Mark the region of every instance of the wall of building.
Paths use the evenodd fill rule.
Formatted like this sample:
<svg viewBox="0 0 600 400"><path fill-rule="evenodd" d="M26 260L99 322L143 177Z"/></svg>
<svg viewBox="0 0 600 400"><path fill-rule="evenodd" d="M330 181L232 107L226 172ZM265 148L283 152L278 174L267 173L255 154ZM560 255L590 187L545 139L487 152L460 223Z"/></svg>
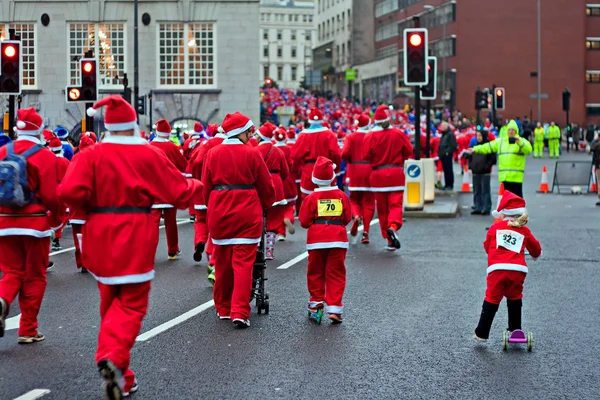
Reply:
<svg viewBox="0 0 600 400"><path fill-rule="evenodd" d="M259 25L248 21L259 21L259 0L233 0L209 1L179 0L181 1L141 2L139 6L139 15L147 13L152 17L149 26L139 23L139 72L140 94L153 93L153 119L164 118L171 120L184 119L196 119L212 123L221 122L226 113L240 111L259 121L259 106L257 100L257 84L260 74L258 59L259 49ZM88 23L94 21L101 24L112 23L124 24L125 67L129 80L129 87L133 86L133 2L86 1L56 2L40 0L24 2L2 1L2 13L0 17L0 26L9 27L10 23L25 22L35 24L35 58L36 86L24 92L23 105L37 107L50 126L62 125L71 128L78 124L84 114L84 106L80 104L66 104L64 90L69 80L69 24L74 23ZM160 23L212 23L214 40L211 60L214 64L211 84L170 86L159 85L159 27ZM101 91L102 95L121 92L123 87L116 86ZM45 28L39 20L45 12L50 16L50 24ZM140 120L142 127L148 129L149 118L142 116ZM179 65L189 64L179 60Z"/></svg>

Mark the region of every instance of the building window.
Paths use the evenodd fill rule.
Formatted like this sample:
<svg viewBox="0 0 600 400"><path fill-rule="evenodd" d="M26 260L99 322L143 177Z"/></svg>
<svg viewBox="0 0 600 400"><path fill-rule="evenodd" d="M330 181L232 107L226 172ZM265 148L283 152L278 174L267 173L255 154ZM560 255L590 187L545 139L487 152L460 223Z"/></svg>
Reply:
<svg viewBox="0 0 600 400"><path fill-rule="evenodd" d="M282 66L278 66L277 69L277 79L278 81L282 81L283 79L283 68Z"/></svg>
<svg viewBox="0 0 600 400"><path fill-rule="evenodd" d="M295 82L296 80L297 82L297 68L296 66L292 66L291 69L291 80Z"/></svg>
<svg viewBox="0 0 600 400"><path fill-rule="evenodd" d="M158 33L159 37L159 86L177 86L214 87L216 83L215 77L216 65L216 58L215 54L216 42L214 24L209 23L178 24L160 24Z"/></svg>
<svg viewBox="0 0 600 400"><path fill-rule="evenodd" d="M296 58L297 54L297 49L296 47L292 47L291 50L291 56L292 58Z"/></svg>
<svg viewBox="0 0 600 400"><path fill-rule="evenodd" d="M291 40L296 40L297 38L297 32L296 30L292 30L291 33Z"/></svg>
<svg viewBox="0 0 600 400"><path fill-rule="evenodd" d="M270 74L269 73L269 65L264 65L263 67L263 71L264 79L267 79L268 78Z"/></svg>
<svg viewBox="0 0 600 400"><path fill-rule="evenodd" d="M313 21L313 17L314 16L310 15L308 17L310 23L314 22Z"/></svg>
<svg viewBox="0 0 600 400"><path fill-rule="evenodd" d="M277 56L278 58L282 58L283 56L283 51L282 47L278 47L277 52Z"/></svg>
<svg viewBox="0 0 600 400"><path fill-rule="evenodd" d="M586 15L589 16L600 16L600 5L596 5L590 4L586 6Z"/></svg>
<svg viewBox="0 0 600 400"><path fill-rule="evenodd" d="M123 24L85 24L73 23L69 25L69 80L71 85L78 85L80 77L80 66L79 59L83 57L85 52L89 50L93 50L96 57L98 59L99 87L118 87L122 85L121 80L126 71L125 56L125 30Z"/></svg>
<svg viewBox="0 0 600 400"><path fill-rule="evenodd" d="M587 38L586 43L586 48L589 50L600 50L600 38Z"/></svg>
<svg viewBox="0 0 600 400"><path fill-rule="evenodd" d="M456 38L451 37L449 38L443 39L432 42L429 45L433 55L439 58L452 57L456 55L455 53L456 43Z"/></svg>
<svg viewBox="0 0 600 400"><path fill-rule="evenodd" d="M375 17L378 18L382 16L397 10L398 8L398 0L379 0L375 7Z"/></svg>
<svg viewBox="0 0 600 400"><path fill-rule="evenodd" d="M282 30L277 30L277 40L282 40L283 32Z"/></svg>
<svg viewBox="0 0 600 400"><path fill-rule="evenodd" d="M268 46L264 46L263 49L263 56L265 57L269 57L269 48Z"/></svg>
<svg viewBox="0 0 600 400"><path fill-rule="evenodd" d="M600 71L586 71L586 82L589 83L596 83L596 84L600 83Z"/></svg>
<svg viewBox="0 0 600 400"><path fill-rule="evenodd" d="M421 18L421 27L426 28L432 28L444 25L445 24L451 23L456 21L456 9L454 3L448 3L440 7L435 8L430 11L423 14Z"/></svg>
<svg viewBox="0 0 600 400"><path fill-rule="evenodd" d="M388 57L393 55L397 53L398 51L397 44L393 44L376 50L376 59L380 59Z"/></svg>
<svg viewBox="0 0 600 400"><path fill-rule="evenodd" d="M399 0L399 8L402 9L407 7L420 1L422 0Z"/></svg>
<svg viewBox="0 0 600 400"><path fill-rule="evenodd" d="M36 88L36 25L31 23L14 23L12 24L0 24L0 41L7 40L9 39L9 29L15 29L15 34L20 37L21 41L22 55L22 88Z"/></svg>
<svg viewBox="0 0 600 400"><path fill-rule="evenodd" d="M309 30L307 30L305 34L305 40L307 41L311 41L311 31ZM319 29L320 31L320 26Z"/></svg>
<svg viewBox="0 0 600 400"><path fill-rule="evenodd" d="M267 30L263 30L263 38L264 40L268 40L269 36L269 31Z"/></svg>
<svg viewBox="0 0 600 400"><path fill-rule="evenodd" d="M294 22L298 22L299 20L299 15L297 14L295 15L294 16Z"/></svg>
<svg viewBox="0 0 600 400"><path fill-rule="evenodd" d="M600 116L600 104L586 104L586 115L589 116Z"/></svg>
<svg viewBox="0 0 600 400"><path fill-rule="evenodd" d="M381 41L398 35L397 22L395 21L391 21L384 24L378 25L376 29L376 41Z"/></svg>

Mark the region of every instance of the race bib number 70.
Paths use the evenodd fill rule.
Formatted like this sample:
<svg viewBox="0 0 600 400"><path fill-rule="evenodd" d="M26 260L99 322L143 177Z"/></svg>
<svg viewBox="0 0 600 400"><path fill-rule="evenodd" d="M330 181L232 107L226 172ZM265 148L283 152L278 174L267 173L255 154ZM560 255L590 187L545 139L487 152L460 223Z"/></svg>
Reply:
<svg viewBox="0 0 600 400"><path fill-rule="evenodd" d="M341 199L322 199L318 201L318 209L317 209L319 217L334 217L341 216L343 211L343 207Z"/></svg>
<svg viewBox="0 0 600 400"><path fill-rule="evenodd" d="M503 247L507 249L516 253L520 253L521 251L524 239L524 235L514 231L510 230L498 230L496 234L497 247Z"/></svg>

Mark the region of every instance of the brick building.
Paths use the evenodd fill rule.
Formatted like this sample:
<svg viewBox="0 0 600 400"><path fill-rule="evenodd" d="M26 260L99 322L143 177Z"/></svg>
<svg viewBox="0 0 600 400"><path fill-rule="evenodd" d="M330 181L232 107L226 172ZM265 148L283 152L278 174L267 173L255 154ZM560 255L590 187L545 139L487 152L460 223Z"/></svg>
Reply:
<svg viewBox="0 0 600 400"><path fill-rule="evenodd" d="M413 17L419 15L421 26L429 29L429 47L438 59L438 106L449 105L449 90L455 90L455 107L468 115L474 115L474 93L477 86L484 88L494 84L506 88L506 109L498 114L508 117L532 115L533 119L538 119L538 79L535 75L538 71L537 1L516 0L488 1L475 0L375 0L375 45L377 62L384 65L379 75L373 71L372 64L357 67L361 78L361 69L369 71L369 82L362 82L363 91L368 93L383 93L390 83L389 67L397 50L398 79L394 83L399 102L410 100L409 92L402 87L402 31L413 26ZM592 5L590 0L543 0L541 4L541 95L541 119L547 121L554 120L564 127L566 114L562 111L562 93L567 86L571 92L571 121L581 124L600 123L600 3Z"/></svg>
<svg viewBox="0 0 600 400"><path fill-rule="evenodd" d="M259 0L223 0L219 1L176 0L167 2L139 1L139 73L140 95L153 93L153 119L166 118L183 130L192 129L194 121L219 123L226 113L238 110L247 114L255 121L259 121L259 106L257 100L257 91L260 74L259 53ZM59 2L44 0L27 1L5 0L0 3L0 39L7 38L9 29L15 29L21 37L24 50L23 107L33 106L38 109L50 127L60 125L76 130L85 113L81 104L65 104L65 85L78 83L78 63L75 58L92 48L99 59L100 87L101 96L123 92L122 75L128 73L129 86L133 87L133 2L121 2L86 0ZM148 129L150 122L148 116L140 116L141 129Z"/></svg>

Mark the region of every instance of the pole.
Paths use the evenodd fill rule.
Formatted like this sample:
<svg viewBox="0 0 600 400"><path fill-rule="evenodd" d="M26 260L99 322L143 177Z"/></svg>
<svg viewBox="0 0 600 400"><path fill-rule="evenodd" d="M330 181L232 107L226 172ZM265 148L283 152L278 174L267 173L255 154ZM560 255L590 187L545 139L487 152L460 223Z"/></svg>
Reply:
<svg viewBox="0 0 600 400"><path fill-rule="evenodd" d="M132 104L137 104L138 99L139 95L139 50L138 27L138 0L134 0L134 98ZM136 111L137 119L139 125L139 115L137 111L137 107L135 107Z"/></svg>
<svg viewBox="0 0 600 400"><path fill-rule="evenodd" d="M10 138L14 140L16 135L15 134L14 130L15 118L15 96L13 95L9 95L8 100L9 104L8 105L8 132L7 132Z"/></svg>
<svg viewBox="0 0 600 400"><path fill-rule="evenodd" d="M569 131L570 121L569 114L569 110L567 110L566 113L566 133L570 132ZM567 146L569 146L568 144L567 142ZM567 139L568 141L568 138Z"/></svg>
<svg viewBox="0 0 600 400"><path fill-rule="evenodd" d="M22 97L23 96L19 95L16 97L17 103L17 110L20 110L22 101Z"/></svg>
<svg viewBox="0 0 600 400"><path fill-rule="evenodd" d="M95 133L94 124L94 118L89 116L86 111L85 123L85 127L86 131L90 131ZM93 103L92 102L89 102L85 103L85 110L87 111L88 109L93 107ZM82 133L84 133L83 130Z"/></svg>
<svg viewBox="0 0 600 400"><path fill-rule="evenodd" d="M446 61L447 57L445 55L443 58L443 63L442 80L443 84L442 85L442 93L444 93L446 89ZM447 23L443 23L443 41L445 44L447 33L446 35L447 27Z"/></svg>
<svg viewBox="0 0 600 400"><path fill-rule="evenodd" d="M541 78L542 74L541 69L541 0L537 0L537 91L538 111L537 117L538 121L542 120L541 86Z"/></svg>
<svg viewBox="0 0 600 400"><path fill-rule="evenodd" d="M495 102L496 90L496 86L494 83L492 86L492 123L495 127L496 115L496 106Z"/></svg>
<svg viewBox="0 0 600 400"><path fill-rule="evenodd" d="M426 158L430 158L430 135L431 113L431 100L427 100L426 103L426 139L425 156Z"/></svg>
<svg viewBox="0 0 600 400"><path fill-rule="evenodd" d="M152 91L151 91L148 96L149 102L149 119L150 119L149 123L151 128L149 129L152 129L153 123L153 108L152 101L153 103L152 96Z"/></svg>
<svg viewBox="0 0 600 400"><path fill-rule="evenodd" d="M415 144L414 148L415 156L415 160L420 160L421 147L420 144L420 103L421 101L420 96L421 86L415 86L415 102L414 109L415 113L414 132ZM414 28L420 28L420 17L416 15L413 19L414 24Z"/></svg>
<svg viewBox="0 0 600 400"><path fill-rule="evenodd" d="M480 109L477 109L476 118L476 124L479 125L480 125Z"/></svg>

